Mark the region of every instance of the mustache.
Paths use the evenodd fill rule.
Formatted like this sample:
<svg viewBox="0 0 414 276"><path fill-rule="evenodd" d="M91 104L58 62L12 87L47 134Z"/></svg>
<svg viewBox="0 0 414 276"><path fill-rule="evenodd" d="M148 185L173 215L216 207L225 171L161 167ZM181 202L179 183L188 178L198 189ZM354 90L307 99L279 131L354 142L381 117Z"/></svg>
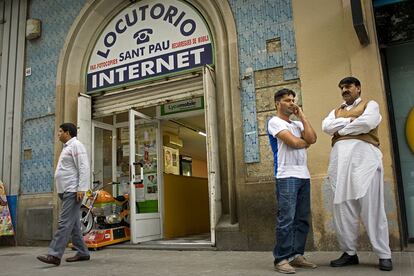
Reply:
<svg viewBox="0 0 414 276"><path fill-rule="evenodd" d="M346 91L342 93L342 96L346 95L350 95L351 94L347 91Z"/></svg>

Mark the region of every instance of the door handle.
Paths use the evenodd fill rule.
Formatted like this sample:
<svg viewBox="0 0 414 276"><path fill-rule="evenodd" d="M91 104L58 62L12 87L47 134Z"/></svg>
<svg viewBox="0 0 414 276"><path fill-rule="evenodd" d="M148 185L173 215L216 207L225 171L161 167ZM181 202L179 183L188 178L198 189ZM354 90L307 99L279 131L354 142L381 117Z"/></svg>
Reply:
<svg viewBox="0 0 414 276"><path fill-rule="evenodd" d="M139 162L134 162L133 165L136 166L140 166L140 177L142 181L144 177L143 163Z"/></svg>

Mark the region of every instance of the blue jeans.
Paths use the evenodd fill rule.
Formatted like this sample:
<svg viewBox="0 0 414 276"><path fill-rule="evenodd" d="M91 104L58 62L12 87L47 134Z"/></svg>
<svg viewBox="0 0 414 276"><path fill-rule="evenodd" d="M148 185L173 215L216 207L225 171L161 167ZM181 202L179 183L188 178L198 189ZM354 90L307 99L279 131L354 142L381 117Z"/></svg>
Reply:
<svg viewBox="0 0 414 276"><path fill-rule="evenodd" d="M293 177L276 179L276 195L278 207L277 214L276 239L276 244L273 253L275 260L275 264L285 259L288 259L297 255L303 255L305 247L308 231L309 233L309 224L308 220L310 212L310 179L302 179Z"/></svg>

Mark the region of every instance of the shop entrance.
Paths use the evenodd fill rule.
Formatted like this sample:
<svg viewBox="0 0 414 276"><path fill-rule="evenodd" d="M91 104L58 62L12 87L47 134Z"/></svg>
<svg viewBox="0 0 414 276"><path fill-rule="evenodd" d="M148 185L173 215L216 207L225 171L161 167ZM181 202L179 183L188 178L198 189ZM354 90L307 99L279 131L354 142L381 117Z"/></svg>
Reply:
<svg viewBox="0 0 414 276"><path fill-rule="evenodd" d="M130 212L129 221L131 232L131 241L135 243L161 238L161 220L159 196L157 181L160 177L158 172L159 164L159 120L153 119L143 113L130 109L129 111L114 115L95 119L92 123L92 168L93 182L101 184L114 183L113 185L104 186L109 193L114 197L121 195L128 195ZM156 179L149 184L147 179Z"/></svg>
<svg viewBox="0 0 414 276"><path fill-rule="evenodd" d="M81 95L78 99L78 139L84 143L92 159L92 180L105 184L112 181L118 184L107 187L107 191L115 196L129 194L130 207L131 243L137 243L156 240L179 239L199 234L204 238L197 242L215 246L215 227L221 215L220 170L219 162L214 71L206 65L202 72L189 76L181 76L176 80L147 85L126 92L122 91L96 96Z"/></svg>
<svg viewBox="0 0 414 276"><path fill-rule="evenodd" d="M131 242L136 243L158 240L168 244L193 242L199 244L214 244L214 229L211 225L211 206L215 202L217 197L209 197L211 188L208 171L206 119L204 105L204 96L136 110L132 109L113 115L92 119L92 156L93 180L105 183L113 182L117 184L108 187L107 191L114 196L129 194ZM197 107L188 110L189 104Z"/></svg>
<svg viewBox="0 0 414 276"><path fill-rule="evenodd" d="M209 186L207 164L207 148L204 109L196 111L177 113L165 116L161 123L161 128L163 140L163 181L164 203L164 224L163 233L165 239L179 239L187 242L198 241L196 242L211 241L210 228Z"/></svg>

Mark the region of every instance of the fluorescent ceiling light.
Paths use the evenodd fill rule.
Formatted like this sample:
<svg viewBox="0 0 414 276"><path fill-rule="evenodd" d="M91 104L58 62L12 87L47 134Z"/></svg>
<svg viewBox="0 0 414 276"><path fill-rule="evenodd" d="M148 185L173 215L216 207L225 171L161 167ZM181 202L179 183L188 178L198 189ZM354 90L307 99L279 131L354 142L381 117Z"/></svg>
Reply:
<svg viewBox="0 0 414 276"><path fill-rule="evenodd" d="M386 5L393 4L406 1L407 0L374 0L374 7L381 7Z"/></svg>

